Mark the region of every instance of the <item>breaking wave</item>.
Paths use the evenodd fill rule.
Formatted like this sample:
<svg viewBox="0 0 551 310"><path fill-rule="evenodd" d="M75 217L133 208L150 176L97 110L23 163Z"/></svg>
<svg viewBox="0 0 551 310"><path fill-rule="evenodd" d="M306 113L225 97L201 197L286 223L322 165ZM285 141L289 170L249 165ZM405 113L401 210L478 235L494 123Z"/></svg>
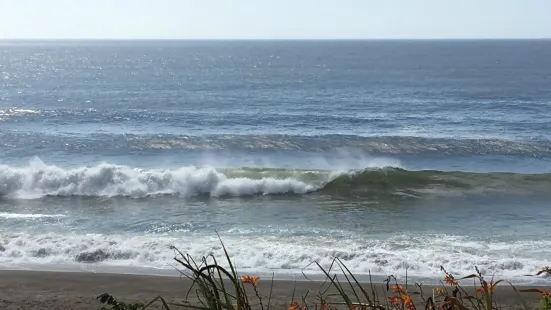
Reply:
<svg viewBox="0 0 551 310"><path fill-rule="evenodd" d="M289 193L302 194L316 190L314 185L289 177L284 178L264 177L255 179L237 176L231 177L211 167L185 167L177 169L138 169L120 165L102 164L91 167L82 167L71 169L65 169L52 165L47 165L35 158L27 167L17 168L4 165L0 165L0 195L7 197L22 198L37 198L45 196L123 196L139 198L154 195L178 195L186 197L201 195L209 195L214 197L227 196L242 196L264 194L276 194Z"/></svg>
<svg viewBox="0 0 551 310"><path fill-rule="evenodd" d="M497 191L510 193L547 192L551 185L551 174L480 173L432 171L411 171L393 167L373 168L357 171L340 172L323 170L300 170L257 168L228 168L198 167L192 166L173 169L143 169L111 164L100 164L95 166L66 169L53 165L47 165L35 158L27 167L14 167L0 164L0 196L7 198L22 199L30 199L48 196L82 196L125 197L140 198L158 195L174 195L182 197L204 196L217 197L235 197L257 195L276 195L289 194L298 195L318 193L345 196L375 197L382 195L405 195L409 196Z"/></svg>

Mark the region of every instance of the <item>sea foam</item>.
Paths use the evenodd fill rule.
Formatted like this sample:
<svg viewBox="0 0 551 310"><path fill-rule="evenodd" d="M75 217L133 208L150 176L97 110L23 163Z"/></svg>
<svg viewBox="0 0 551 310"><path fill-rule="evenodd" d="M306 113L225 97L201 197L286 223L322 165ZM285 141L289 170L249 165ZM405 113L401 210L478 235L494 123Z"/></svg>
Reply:
<svg viewBox="0 0 551 310"><path fill-rule="evenodd" d="M461 236L439 235L397 235L387 239L329 238L320 243L316 236L281 237L270 235L242 236L221 232L224 243L240 272L263 274L274 272L279 276L309 274L321 274L320 270L310 263L316 261L327 269L335 257L340 258L354 274L359 276L371 274L385 276L390 275L403 276L407 272L410 276L427 279L435 283L442 277L441 265L458 276L471 274L475 265L486 274L497 272L497 276L520 282L537 282L538 278L526 278L525 274L534 274L542 267L541 262L551 255L551 241L484 242ZM223 250L216 236L204 235L135 235L69 234L50 233L37 235L25 233L0 233L0 266L7 267L31 265L100 266L110 266L163 269L172 269L178 266L173 259L176 254L169 247L173 245L197 259L213 253L216 257L224 257ZM539 257L532 255L535 247L539 248Z"/></svg>

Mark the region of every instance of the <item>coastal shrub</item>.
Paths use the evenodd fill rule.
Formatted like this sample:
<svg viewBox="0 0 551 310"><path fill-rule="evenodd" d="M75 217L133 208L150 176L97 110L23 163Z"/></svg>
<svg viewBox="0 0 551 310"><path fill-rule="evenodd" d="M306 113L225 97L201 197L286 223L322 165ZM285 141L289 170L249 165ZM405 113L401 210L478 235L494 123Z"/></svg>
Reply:
<svg viewBox="0 0 551 310"><path fill-rule="evenodd" d="M551 310L551 298L548 296L543 296L541 301L540 304L540 310Z"/></svg>
<svg viewBox="0 0 551 310"><path fill-rule="evenodd" d="M142 303L126 303L117 301L113 296L107 293L104 293L97 297L97 298L101 303L107 305L102 307L101 306L101 310L135 310L144 309L145 307L146 306Z"/></svg>

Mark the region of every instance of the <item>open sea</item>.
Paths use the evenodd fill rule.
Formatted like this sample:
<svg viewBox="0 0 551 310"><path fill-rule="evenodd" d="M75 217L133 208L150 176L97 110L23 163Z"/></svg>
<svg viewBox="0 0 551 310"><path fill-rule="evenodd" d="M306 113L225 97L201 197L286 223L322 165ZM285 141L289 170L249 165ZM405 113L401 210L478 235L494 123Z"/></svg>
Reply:
<svg viewBox="0 0 551 310"><path fill-rule="evenodd" d="M253 275L275 274L277 278L302 278L301 273L320 274L310 263L316 260L326 267L337 256L357 275L408 276L434 283L442 278L441 265L458 276L471 274L475 267L519 283L546 283L546 278L524 276L551 264L551 40L450 41L0 41L0 268L160 274L175 275L172 245L197 258L211 253L222 255L218 232L241 272Z"/></svg>

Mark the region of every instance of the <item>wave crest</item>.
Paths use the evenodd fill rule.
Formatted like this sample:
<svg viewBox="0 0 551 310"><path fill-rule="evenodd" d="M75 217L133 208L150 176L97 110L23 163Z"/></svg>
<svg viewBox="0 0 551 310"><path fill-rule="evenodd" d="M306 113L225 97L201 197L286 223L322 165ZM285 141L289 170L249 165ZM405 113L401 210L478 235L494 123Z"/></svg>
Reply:
<svg viewBox="0 0 551 310"><path fill-rule="evenodd" d="M231 177L210 167L186 167L175 169L141 169L111 164L102 164L91 167L81 167L70 169L65 169L52 165L47 165L35 158L27 167L17 168L4 165L0 165L0 195L15 198L37 198L45 196L105 196L109 197L120 196L139 198L155 195L169 194L187 197L199 195L207 195L215 197L226 196L240 196L264 194L283 194L287 193L302 194L315 190L315 186L290 177L282 178L263 177L256 179L241 177Z"/></svg>
<svg viewBox="0 0 551 310"><path fill-rule="evenodd" d="M234 197L258 195L300 194L318 193L350 198L358 197L367 198L417 197L430 195L445 196L469 193L502 192L523 194L530 193L547 193L551 185L551 174L523 174L495 172L491 173L482 173L447 171L433 171L429 170L413 171L393 167L371 168L355 171L340 172L321 170L299 170L260 168L229 168L197 167L193 166L170 169L140 169L122 165L102 164L90 167L80 167L67 169L45 164L36 158L26 167L13 167L0 164L0 196L19 199L29 199L47 196L59 196L124 197L141 198L158 195L172 195L184 197L202 196L213 197Z"/></svg>

